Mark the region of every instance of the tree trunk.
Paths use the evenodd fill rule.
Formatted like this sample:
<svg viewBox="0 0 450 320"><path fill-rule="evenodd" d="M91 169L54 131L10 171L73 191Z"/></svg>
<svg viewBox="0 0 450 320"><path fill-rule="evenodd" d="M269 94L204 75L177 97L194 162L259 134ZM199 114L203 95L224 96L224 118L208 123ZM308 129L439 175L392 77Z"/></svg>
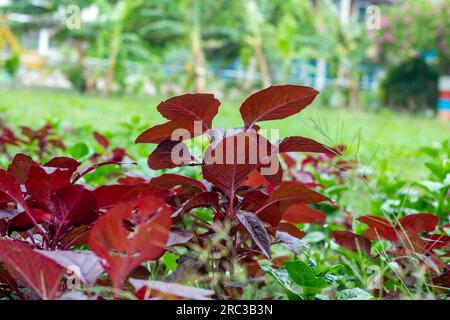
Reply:
<svg viewBox="0 0 450 320"><path fill-rule="evenodd" d="M352 109L357 110L361 109L360 108L359 99L359 83L358 79L354 80L351 80L349 90L349 105Z"/></svg>
<svg viewBox="0 0 450 320"><path fill-rule="evenodd" d="M206 64L204 55L203 50L201 47L201 41L195 35L192 41L193 58L194 66L194 71L195 87L197 92L201 92L205 91L206 85Z"/></svg>
<svg viewBox="0 0 450 320"><path fill-rule="evenodd" d="M257 62L255 58L253 57L252 57L249 62L249 65L248 65L245 77L245 81L243 86L244 90L250 90L252 87L254 83L255 75L256 74Z"/></svg>
<svg viewBox="0 0 450 320"><path fill-rule="evenodd" d="M260 44L255 44L254 47L255 55L258 62L259 67L261 74L262 85L264 88L268 87L272 84L271 79L269 68L267 61L262 48Z"/></svg>
<svg viewBox="0 0 450 320"><path fill-rule="evenodd" d="M114 79L116 68L118 55L119 53L122 40L122 25L120 21L117 21L115 29L114 27L111 43L109 56L107 69L105 77L104 89L103 91L104 95L109 95L111 92L112 84Z"/></svg>

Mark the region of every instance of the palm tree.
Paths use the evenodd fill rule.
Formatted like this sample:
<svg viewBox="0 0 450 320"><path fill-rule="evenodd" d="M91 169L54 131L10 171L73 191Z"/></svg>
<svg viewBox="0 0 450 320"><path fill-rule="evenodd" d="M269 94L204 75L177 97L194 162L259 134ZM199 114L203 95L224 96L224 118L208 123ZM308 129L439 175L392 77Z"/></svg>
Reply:
<svg viewBox="0 0 450 320"><path fill-rule="evenodd" d="M190 54L190 62L193 67L187 70L194 80L196 91L204 91L206 86L207 66L206 52L210 47L224 46L235 38L239 29L236 25L237 19L232 18L238 10L231 9L237 5L236 1L220 0L147 0L135 17L133 27L143 39L155 48L168 47L176 43L179 47L188 47Z"/></svg>

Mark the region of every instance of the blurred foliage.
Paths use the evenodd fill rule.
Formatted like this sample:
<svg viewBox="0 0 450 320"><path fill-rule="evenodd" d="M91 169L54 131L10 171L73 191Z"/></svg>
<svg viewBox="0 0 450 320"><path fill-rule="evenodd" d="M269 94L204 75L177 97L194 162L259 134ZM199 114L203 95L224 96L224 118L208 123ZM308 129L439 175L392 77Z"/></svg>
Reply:
<svg viewBox="0 0 450 320"><path fill-rule="evenodd" d="M420 58L411 58L398 65L391 67L388 71L386 77L381 84L381 88L384 102L386 106L408 110L413 112L426 108L435 109L437 98L437 87L438 75L434 68L428 65L424 59Z"/></svg>
<svg viewBox="0 0 450 320"><path fill-rule="evenodd" d="M397 63L404 59L416 56L422 53L429 53L433 52L438 56L439 74L445 74L450 72L450 2L446 0L431 1L423 0L416 0L414 1L404 1L398 5L385 8L386 15L383 15L382 28L377 32L376 39L377 52L378 58L387 63L393 62Z"/></svg>

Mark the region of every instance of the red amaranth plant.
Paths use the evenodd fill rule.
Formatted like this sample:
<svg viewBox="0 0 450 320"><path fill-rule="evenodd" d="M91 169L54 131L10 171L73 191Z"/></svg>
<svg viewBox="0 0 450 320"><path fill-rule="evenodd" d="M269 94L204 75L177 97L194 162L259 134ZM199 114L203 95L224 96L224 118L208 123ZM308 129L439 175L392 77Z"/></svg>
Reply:
<svg viewBox="0 0 450 320"><path fill-rule="evenodd" d="M158 111L169 121L161 125L157 125L143 132L137 139L136 143L153 143L158 145L148 158L148 163L151 169L164 169L182 166L200 166L204 180L197 181L173 174L166 174L151 180L150 184L163 185L172 192L168 202L175 208L174 221L175 225L182 225L186 218L192 219L192 223L182 244L195 246L201 250L209 251L210 260L203 263L210 268L198 268L206 273L212 270L219 273L232 272L234 263L245 261L249 263L256 257L271 258L271 244L275 242L284 242L297 253L302 245L298 238L302 236L301 232L294 224L280 223L283 213L296 208L310 208L305 205L331 200L299 182L292 182L283 181L283 171L279 163L278 154L297 152L313 152L335 155L339 153L311 139L297 136L288 137L277 143L273 144L263 136L257 123L269 120L284 119L301 111L313 101L318 92L310 87L287 85L267 88L248 97L241 106L240 111L244 123L244 127L230 130L212 127L212 122L218 111L220 103L212 94L188 94L172 98L159 104ZM194 158L183 141L205 134L210 138L210 143L201 160ZM201 207L209 208L212 214L211 218L199 217L193 210ZM181 128L186 133L173 139L172 133ZM267 173L263 170L275 164L277 168L274 172ZM266 154L259 152L261 149L266 150ZM183 160L177 163L176 158Z"/></svg>
<svg viewBox="0 0 450 320"><path fill-rule="evenodd" d="M123 289L141 299L157 297L204 299L214 294L226 297L237 297L242 293L234 273L237 263L249 269L257 267L257 259L271 258L271 244L281 242L298 254L304 244L299 240L304 234L292 223L304 215L295 214L297 210L306 211L308 204L334 201L297 181L283 181L283 170L279 163L278 155L288 152L310 152L336 154L334 150L308 138L300 137L289 137L273 144L264 136L257 123L268 120L283 119L300 112L313 101L317 93L314 89L300 86L275 86L253 94L242 105L240 110L245 126L231 130L212 128L212 122L221 103L210 94L190 94L172 98L160 104L157 109L170 121L149 129L138 137L137 142L159 144L147 161L152 169L172 168L185 165L201 167L203 181L176 174L167 173L149 180L139 177L126 176L117 180L117 184L103 185L93 189L85 185L83 177L101 166L120 163L125 155L108 157L109 142L103 135L95 134L96 141L105 149L106 156L90 159L104 161L81 169L81 163L69 157L56 157L41 165L25 154L17 154L6 170L0 170L0 296L16 299L55 299L71 293L64 282L68 272L74 273L84 287L78 298L95 299L94 286L111 289L101 297L123 297ZM192 250L183 250L177 268L165 281L149 281L149 264L144 269L143 264L152 261L152 265L159 266L159 259L166 251L179 253L182 247ZM172 134L175 129L183 129L192 137L206 134L212 139L202 158L198 160L189 153L183 137L172 142ZM219 275L215 281L199 281L215 291L167 283L184 279L188 274L209 275ZM23 132L32 140L37 139L39 146L48 146L50 127L42 130ZM163 280L165 276L159 267L150 275L158 280ZM184 161L174 162L177 155ZM207 258L201 256L206 252Z"/></svg>

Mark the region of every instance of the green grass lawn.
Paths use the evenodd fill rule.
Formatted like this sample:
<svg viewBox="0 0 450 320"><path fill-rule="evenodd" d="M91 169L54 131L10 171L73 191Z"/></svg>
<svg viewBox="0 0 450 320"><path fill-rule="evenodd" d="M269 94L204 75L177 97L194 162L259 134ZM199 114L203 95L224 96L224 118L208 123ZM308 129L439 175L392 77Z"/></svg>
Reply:
<svg viewBox="0 0 450 320"><path fill-rule="evenodd" d="M387 171L413 178L424 174L423 160L416 152L418 148L450 138L450 122L384 111L379 113L360 112L347 109L335 109L325 108L313 103L308 109L286 120L263 123L263 127L268 129L272 128L280 130L280 136L299 135L310 137L330 145L341 143L351 146L353 156L357 156L365 165L375 165L381 162L388 162ZM119 125L138 115L149 127L162 122L162 118L155 109L159 102L170 97L128 96L104 97L100 95L83 95L70 91L39 90L33 89L2 89L0 91L0 116L11 126L27 125L37 127L50 120L61 122L61 126L73 128L86 127L103 132L108 132L111 136L120 135ZM239 111L241 101L229 101L222 99L223 103L215 122L215 126L235 127L242 126ZM133 142L136 137L121 137L121 141Z"/></svg>

